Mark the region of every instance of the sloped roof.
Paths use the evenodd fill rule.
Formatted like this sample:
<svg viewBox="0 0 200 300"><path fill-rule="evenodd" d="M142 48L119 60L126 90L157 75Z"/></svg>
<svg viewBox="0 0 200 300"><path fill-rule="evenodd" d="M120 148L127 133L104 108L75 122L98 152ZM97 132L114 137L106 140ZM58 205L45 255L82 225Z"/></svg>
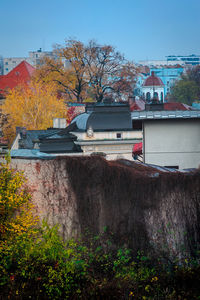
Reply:
<svg viewBox="0 0 200 300"><path fill-rule="evenodd" d="M163 103L163 109L167 111L173 111L180 110L178 111L194 110L194 108L188 105L183 103L174 102L171 102L167 103ZM143 99L140 99L136 100L130 104L130 108L131 112L134 111L141 111L145 110L145 101Z"/></svg>
<svg viewBox="0 0 200 300"><path fill-rule="evenodd" d="M153 71L152 70L151 76L147 77L143 85L144 86L164 86L164 84L160 78L156 76L155 75Z"/></svg>
<svg viewBox="0 0 200 300"><path fill-rule="evenodd" d="M167 110L172 110L170 111L175 110L192 110L192 109L189 105L182 103L172 102L170 103L164 103L164 109Z"/></svg>
<svg viewBox="0 0 200 300"><path fill-rule="evenodd" d="M145 109L145 101L142 99L136 99L135 101L130 104L130 111L140 111Z"/></svg>
<svg viewBox="0 0 200 300"><path fill-rule="evenodd" d="M21 142L21 144L20 144L22 148L27 149L33 149L34 145L34 141L39 140L39 137L45 135L47 132L47 130L27 130L24 136L20 134ZM56 133L54 132L58 130L51 131L52 135L54 133Z"/></svg>
<svg viewBox="0 0 200 300"><path fill-rule="evenodd" d="M18 85L20 84L27 83L30 79L32 75L35 70L35 68L25 61L23 61L19 64L12 70L7 74L5 75L1 75L0 78L0 92L5 91L5 90L10 88L10 89L14 88Z"/></svg>

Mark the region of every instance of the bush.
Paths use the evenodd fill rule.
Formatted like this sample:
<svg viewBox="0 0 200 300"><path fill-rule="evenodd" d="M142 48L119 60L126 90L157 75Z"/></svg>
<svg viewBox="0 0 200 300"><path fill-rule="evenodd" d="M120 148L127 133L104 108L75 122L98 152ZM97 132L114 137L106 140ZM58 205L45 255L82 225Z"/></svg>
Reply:
<svg viewBox="0 0 200 300"><path fill-rule="evenodd" d="M25 233L33 233L35 227L39 219L33 215L32 210L33 207L30 201L31 197L25 184L25 179L23 173L15 170L10 167L10 160L9 156L7 156L4 163L0 163L0 243L6 240L14 239L18 236Z"/></svg>

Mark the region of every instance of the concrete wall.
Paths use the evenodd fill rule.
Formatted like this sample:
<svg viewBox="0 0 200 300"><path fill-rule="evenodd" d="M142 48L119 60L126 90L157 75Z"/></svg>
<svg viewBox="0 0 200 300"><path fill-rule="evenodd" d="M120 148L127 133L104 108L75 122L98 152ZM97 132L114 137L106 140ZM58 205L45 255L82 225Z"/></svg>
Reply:
<svg viewBox="0 0 200 300"><path fill-rule="evenodd" d="M188 168L197 168L200 164L200 120L184 119L186 120L169 120L148 120L144 122L144 162L146 163L155 164L163 166L177 166L181 169Z"/></svg>

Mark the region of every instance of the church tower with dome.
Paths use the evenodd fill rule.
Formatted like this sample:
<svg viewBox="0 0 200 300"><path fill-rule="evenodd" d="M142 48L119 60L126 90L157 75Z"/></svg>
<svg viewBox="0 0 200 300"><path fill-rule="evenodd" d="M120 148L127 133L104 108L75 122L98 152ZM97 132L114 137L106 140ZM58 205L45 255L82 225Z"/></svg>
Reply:
<svg viewBox="0 0 200 300"><path fill-rule="evenodd" d="M156 76L155 75L153 71L150 76L146 78L146 79L143 84L142 89L142 93L144 98L146 102L151 102L152 100L163 103L165 99L164 98L164 84L160 78Z"/></svg>

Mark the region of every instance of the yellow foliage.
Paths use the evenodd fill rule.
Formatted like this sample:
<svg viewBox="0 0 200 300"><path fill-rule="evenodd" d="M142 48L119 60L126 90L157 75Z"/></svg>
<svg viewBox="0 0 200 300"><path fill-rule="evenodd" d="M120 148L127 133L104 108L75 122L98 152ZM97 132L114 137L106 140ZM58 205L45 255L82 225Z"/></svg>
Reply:
<svg viewBox="0 0 200 300"><path fill-rule="evenodd" d="M41 83L40 81L32 80L28 86L18 86L17 88L10 90L2 107L2 111L4 115L7 115L7 120L3 127L3 131L5 136L12 140L15 135L16 126L26 127L27 130L32 130L47 129L48 127L52 127L53 122L53 118L62 118L66 117L67 113L67 109L64 103L64 99L58 99L55 84L53 83L49 84L45 83Z"/></svg>
<svg viewBox="0 0 200 300"><path fill-rule="evenodd" d="M42 65L35 71L34 75L33 80L37 82L38 81L42 82L46 84L53 84L57 91L61 93L66 93L66 89L71 91L75 89L76 81L73 71L70 67L66 68L64 66L62 60L62 58L55 60L57 61L47 58L45 58Z"/></svg>
<svg viewBox="0 0 200 300"><path fill-rule="evenodd" d="M35 225L38 223L38 218L33 215L33 206L30 201L31 196L27 189L25 185L25 179L22 172L16 171L11 168L8 163L1 163L0 170L0 241L4 241L6 239L10 239L14 237L18 236L24 233L33 233Z"/></svg>

